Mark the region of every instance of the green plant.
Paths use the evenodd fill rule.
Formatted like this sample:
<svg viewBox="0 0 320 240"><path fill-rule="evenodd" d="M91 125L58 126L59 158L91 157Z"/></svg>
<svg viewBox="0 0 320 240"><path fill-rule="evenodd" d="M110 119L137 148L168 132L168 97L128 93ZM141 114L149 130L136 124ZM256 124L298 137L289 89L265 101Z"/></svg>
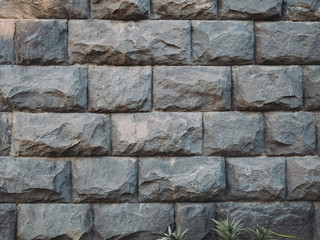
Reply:
<svg viewBox="0 0 320 240"><path fill-rule="evenodd" d="M212 228L212 230L213 230L217 233L221 240L240 240L240 236L244 231L245 229L241 221L242 221L242 219L236 220L231 220L231 218L229 214L228 215L226 220L218 221L214 219L211 220L216 224L216 228Z"/></svg>
<svg viewBox="0 0 320 240"><path fill-rule="evenodd" d="M168 234L164 233L164 237L163 237L159 239L156 240L183 240L183 237L187 231L186 229L185 231L181 233L180 229L176 229L178 230L173 232L172 231L170 227L169 225L168 230Z"/></svg>
<svg viewBox="0 0 320 240"><path fill-rule="evenodd" d="M248 229L253 235L251 239L254 240L275 240L274 237L277 236L283 237L286 238L294 238L296 237L284 235L276 233L272 231L258 225L257 225L255 229L255 230L248 228Z"/></svg>

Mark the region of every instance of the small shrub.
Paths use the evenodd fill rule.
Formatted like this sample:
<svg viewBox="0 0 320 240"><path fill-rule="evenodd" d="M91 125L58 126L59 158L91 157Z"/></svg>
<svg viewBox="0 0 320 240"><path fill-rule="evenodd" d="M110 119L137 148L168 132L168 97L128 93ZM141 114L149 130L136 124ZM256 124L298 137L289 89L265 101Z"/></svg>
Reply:
<svg viewBox="0 0 320 240"><path fill-rule="evenodd" d="M164 233L164 237L163 237L159 239L156 240L184 240L183 237L187 231L186 229L182 234L179 228L177 231L172 232L171 228L169 226L168 228L168 234Z"/></svg>
<svg viewBox="0 0 320 240"><path fill-rule="evenodd" d="M245 229L242 223L240 222L243 220L231 220L231 219L230 215L228 215L226 220L218 221L214 219L211 220L216 224L216 228L212 228L212 230L213 230L217 233L221 240L240 240L240 236L244 231Z"/></svg>

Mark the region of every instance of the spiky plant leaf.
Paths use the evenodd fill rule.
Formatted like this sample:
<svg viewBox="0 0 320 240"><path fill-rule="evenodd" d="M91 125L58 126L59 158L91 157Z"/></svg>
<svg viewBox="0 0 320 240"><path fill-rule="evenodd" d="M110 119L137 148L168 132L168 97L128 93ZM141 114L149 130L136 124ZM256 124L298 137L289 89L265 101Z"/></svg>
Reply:
<svg viewBox="0 0 320 240"><path fill-rule="evenodd" d="M242 219L236 220L232 220L229 214L228 213L227 219L220 221L213 219L211 220L216 224L216 228L212 228L212 230L213 230L217 233L221 240L240 240L240 236L243 232L245 230L244 226L243 228Z"/></svg>
<svg viewBox="0 0 320 240"><path fill-rule="evenodd" d="M179 228L175 231L171 231L173 230L169 227L168 228L168 233L164 233L164 237L156 240L183 240L183 237L187 231L186 229L182 234L181 231Z"/></svg>

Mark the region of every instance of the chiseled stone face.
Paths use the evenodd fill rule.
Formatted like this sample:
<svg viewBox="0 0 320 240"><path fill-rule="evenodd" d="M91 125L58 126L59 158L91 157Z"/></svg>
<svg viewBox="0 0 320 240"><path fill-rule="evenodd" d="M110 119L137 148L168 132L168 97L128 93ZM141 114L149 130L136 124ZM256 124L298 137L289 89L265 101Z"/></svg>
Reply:
<svg viewBox="0 0 320 240"><path fill-rule="evenodd" d="M300 67L296 66L240 66L232 68L233 80L233 99L234 97L233 106L239 110L277 110L296 109L301 107L303 99L302 88L302 71Z"/></svg>
<svg viewBox="0 0 320 240"><path fill-rule="evenodd" d="M283 0L284 4L284 19L289 20L298 20L305 21L320 20L320 2L317 0Z"/></svg>
<svg viewBox="0 0 320 240"><path fill-rule="evenodd" d="M16 205L14 204L0 204L0 230L1 228L0 235L0 239L13 240L17 239L16 238L16 230L17 214Z"/></svg>
<svg viewBox="0 0 320 240"><path fill-rule="evenodd" d="M315 232L316 238L314 239L320 239L320 202L314 202L315 210L315 225L314 223L315 228Z"/></svg>
<svg viewBox="0 0 320 240"><path fill-rule="evenodd" d="M189 21L152 21L152 20L133 22L94 20L90 21L72 20L69 23L68 48L70 64L79 63L108 64L115 65L187 65L190 61L190 33L191 29Z"/></svg>
<svg viewBox="0 0 320 240"><path fill-rule="evenodd" d="M320 67L318 66L304 66L303 69L303 78L304 98L304 107L308 110L320 110Z"/></svg>
<svg viewBox="0 0 320 240"><path fill-rule="evenodd" d="M40 113L36 114L30 113L14 113L13 148L14 156L93 156L108 155L110 152L110 120L108 115L82 113L68 113L64 114L52 113Z"/></svg>
<svg viewBox="0 0 320 240"><path fill-rule="evenodd" d="M10 155L11 151L11 144L12 124L12 115L11 113L3 112L1 113L0 114L0 156L6 156Z"/></svg>
<svg viewBox="0 0 320 240"><path fill-rule="evenodd" d="M11 64L15 63L14 40L15 28L15 20L9 19L0 19L0 64ZM1 0L0 1L0 6L1 4Z"/></svg>

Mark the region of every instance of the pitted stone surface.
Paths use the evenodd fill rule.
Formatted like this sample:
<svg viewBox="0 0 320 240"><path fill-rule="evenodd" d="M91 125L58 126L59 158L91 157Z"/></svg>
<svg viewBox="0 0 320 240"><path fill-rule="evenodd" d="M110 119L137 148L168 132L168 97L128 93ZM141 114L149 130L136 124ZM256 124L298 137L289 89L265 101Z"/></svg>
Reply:
<svg viewBox="0 0 320 240"><path fill-rule="evenodd" d="M40 113L36 114L30 113L14 113L13 148L14 156L93 156L108 155L110 152L110 120L108 116L99 114L75 113L64 114L52 113Z"/></svg>
<svg viewBox="0 0 320 240"><path fill-rule="evenodd" d="M9 66L0 66L0 110L5 111L11 111L15 109L24 110L67 111L72 111L86 109L87 105L87 68L70 66L71 67L53 66L44 67L34 66L17 66L11 65Z"/></svg>
<svg viewBox="0 0 320 240"><path fill-rule="evenodd" d="M235 109L242 110L278 110L295 109L300 108L303 103L302 76L302 71L300 67L294 66L284 67L286 66L239 66L232 68L233 80L233 105Z"/></svg>
<svg viewBox="0 0 320 240"><path fill-rule="evenodd" d="M254 53L254 27L253 22L247 21L192 21L192 58L194 64L207 65L241 65L253 63Z"/></svg>
<svg viewBox="0 0 320 240"><path fill-rule="evenodd" d="M284 2L284 6L283 4L284 10L284 19L289 20L296 20L305 21L320 20L320 2L316 0L283 0Z"/></svg>
<svg viewBox="0 0 320 240"><path fill-rule="evenodd" d="M0 204L0 230L1 228L0 235L0 239L9 240L15 240L16 238L16 229L17 213L16 206L13 204Z"/></svg>
<svg viewBox="0 0 320 240"><path fill-rule="evenodd" d="M286 173L285 160L284 158L276 158L260 157L258 158L227 158L227 164L228 192L228 199L233 201L242 200L249 200L270 201L285 199L286 188L285 177Z"/></svg>
<svg viewBox="0 0 320 240"><path fill-rule="evenodd" d="M12 114L3 112L4 113L0 113L0 156L6 156L10 155L11 151L11 146L12 124Z"/></svg>
<svg viewBox="0 0 320 240"><path fill-rule="evenodd" d="M137 166L135 158L114 158L106 157L102 158L99 158L77 158L73 160L72 168L73 200L75 202L123 202L133 200L137 190Z"/></svg>
<svg viewBox="0 0 320 240"><path fill-rule="evenodd" d="M18 64L28 65L37 64L46 65L63 64L67 63L67 20L17 20L16 28L15 41L16 60Z"/></svg>
<svg viewBox="0 0 320 240"><path fill-rule="evenodd" d="M204 113L203 117L204 125L204 139L203 150L205 155L210 155L243 156L253 156L261 154L264 148L264 144L263 133L264 129L263 122L263 115L256 113L228 112L213 112L211 113Z"/></svg>
<svg viewBox="0 0 320 240"><path fill-rule="evenodd" d="M128 22L95 20L89 21L74 20L69 22L68 48L69 56L70 64L77 63L109 64L116 65L183 65L190 63L190 33L191 29L189 21L148 21Z"/></svg>
<svg viewBox="0 0 320 240"><path fill-rule="evenodd" d="M14 40L15 28L15 20L9 19L0 19L0 64L11 64L15 63ZM0 4L1 6L1 1Z"/></svg>
<svg viewBox="0 0 320 240"><path fill-rule="evenodd" d="M265 146L267 155L314 155L316 152L316 118L314 113L308 112L296 112L294 113L278 112L265 113Z"/></svg>
<svg viewBox="0 0 320 240"><path fill-rule="evenodd" d="M135 20L148 18L150 10L150 0L91 0L91 18L108 19L117 19L128 20L130 19Z"/></svg>
<svg viewBox="0 0 320 240"><path fill-rule="evenodd" d="M198 155L202 153L202 118L201 113L168 113L154 112L152 113L120 114L112 114L112 133L113 155L120 155L143 156L164 155Z"/></svg>
<svg viewBox="0 0 320 240"><path fill-rule="evenodd" d="M161 0L163 1L155 0L151 0L151 17L154 19L199 19L208 20L217 18L217 0Z"/></svg>
<svg viewBox="0 0 320 240"><path fill-rule="evenodd" d="M151 99L152 75L151 67L115 67L102 66L98 67L89 67L89 71L88 75L89 81L89 111L110 112L119 112L142 111L151 111L152 105Z"/></svg>
<svg viewBox="0 0 320 240"><path fill-rule="evenodd" d="M166 232L169 225L173 226L174 222L174 206L170 204L161 204L157 203L153 204L143 204L134 203L130 204L126 203L124 204L110 204L106 205L102 204L94 204L93 208L95 216L94 221L94 239L101 240L109 239L136 240L155 240L162 236L164 232Z"/></svg>
<svg viewBox="0 0 320 240"><path fill-rule="evenodd" d="M318 66L304 66L303 69L303 78L304 98L304 107L308 110L319 110L320 108L320 67Z"/></svg>
<svg viewBox="0 0 320 240"><path fill-rule="evenodd" d="M223 67L185 66L179 67L165 66L153 67L153 95L154 109L166 111L203 111L226 110L231 108L231 71L229 67Z"/></svg>
<svg viewBox="0 0 320 240"><path fill-rule="evenodd" d="M187 158L141 158L139 166L139 197L141 202L155 202L159 201L170 202L197 201L210 201L220 199L225 189L225 163L223 157L191 157Z"/></svg>
<svg viewBox="0 0 320 240"><path fill-rule="evenodd" d="M287 192L287 196L289 200L319 200L320 196L320 158L316 157L307 156L305 157L291 157L287 158L287 184L288 188Z"/></svg>
<svg viewBox="0 0 320 240"><path fill-rule="evenodd" d="M24 202L67 202L71 201L71 171L70 162L66 160L62 160L31 158L23 158L1 157L0 160L0 202L17 202L15 203Z"/></svg>
<svg viewBox="0 0 320 240"><path fill-rule="evenodd" d="M314 202L315 210L315 222L314 227L315 225L315 240L319 240L320 238L320 202Z"/></svg>
<svg viewBox="0 0 320 240"><path fill-rule="evenodd" d="M260 22L255 24L256 36L256 60L258 64L320 64L320 22Z"/></svg>
<svg viewBox="0 0 320 240"><path fill-rule="evenodd" d="M92 240L93 214L90 205L84 204L20 204L18 207L18 231L17 235L19 240L57 239Z"/></svg>

